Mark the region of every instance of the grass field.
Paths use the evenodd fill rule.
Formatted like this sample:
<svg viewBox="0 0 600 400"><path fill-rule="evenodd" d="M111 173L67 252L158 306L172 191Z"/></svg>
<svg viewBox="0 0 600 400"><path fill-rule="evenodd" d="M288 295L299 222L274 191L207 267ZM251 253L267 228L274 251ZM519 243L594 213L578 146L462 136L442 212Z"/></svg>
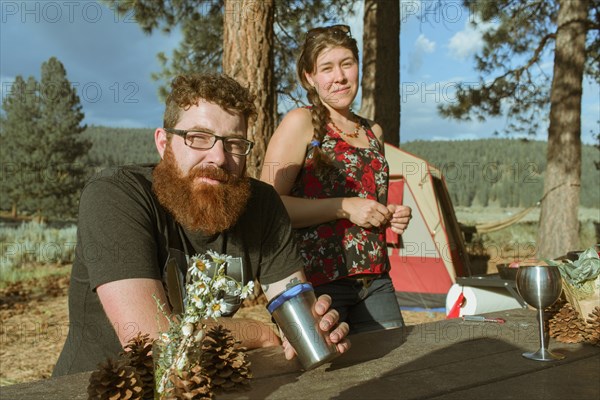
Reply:
<svg viewBox="0 0 600 400"><path fill-rule="evenodd" d="M455 207L455 213L459 222L466 224L476 224L500 221L516 214L523 210L522 208L476 207ZM600 208L580 208L578 214L579 220L583 222L590 221L600 222ZM529 212L520 222L531 222L538 223L540 214L540 208L536 207Z"/></svg>

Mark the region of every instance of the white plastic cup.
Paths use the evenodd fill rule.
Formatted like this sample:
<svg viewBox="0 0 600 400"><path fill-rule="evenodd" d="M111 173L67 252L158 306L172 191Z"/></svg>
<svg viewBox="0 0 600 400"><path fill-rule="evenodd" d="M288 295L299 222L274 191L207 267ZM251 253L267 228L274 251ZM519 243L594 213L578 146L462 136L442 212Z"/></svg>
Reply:
<svg viewBox="0 0 600 400"><path fill-rule="evenodd" d="M340 355L335 344L331 343L326 336L327 334L320 329L318 325L320 317L315 314L314 307L316 299L312 285L308 283L302 283L293 286L282 293L268 303L267 308L287 339L295 349L300 362L305 370L310 370L330 361Z"/></svg>

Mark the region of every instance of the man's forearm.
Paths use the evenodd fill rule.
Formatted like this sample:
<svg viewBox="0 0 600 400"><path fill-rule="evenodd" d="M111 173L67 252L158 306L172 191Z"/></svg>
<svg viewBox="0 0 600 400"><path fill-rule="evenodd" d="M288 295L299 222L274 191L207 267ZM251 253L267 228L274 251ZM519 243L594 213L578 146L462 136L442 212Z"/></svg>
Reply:
<svg viewBox="0 0 600 400"><path fill-rule="evenodd" d="M108 319L115 328L118 338L123 346L138 333L147 334L152 338L157 338L159 333L169 330L169 321L158 308L157 300L165 305L167 316L171 314L161 282L157 280L140 278L138 279L126 279L107 283L99 286L96 290ZM119 327L129 327L123 330Z"/></svg>
<svg viewBox="0 0 600 400"><path fill-rule="evenodd" d="M290 287L298 283L306 282L307 280L303 270L300 270L285 278L272 284L261 284L262 289L267 299L270 300L272 299Z"/></svg>

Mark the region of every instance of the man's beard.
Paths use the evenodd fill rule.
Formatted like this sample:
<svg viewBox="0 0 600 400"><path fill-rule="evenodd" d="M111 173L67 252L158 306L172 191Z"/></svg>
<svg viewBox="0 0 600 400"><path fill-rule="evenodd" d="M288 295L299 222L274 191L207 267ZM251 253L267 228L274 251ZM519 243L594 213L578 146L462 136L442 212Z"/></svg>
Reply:
<svg viewBox="0 0 600 400"><path fill-rule="evenodd" d="M191 231L201 231L210 235L225 231L233 226L244 211L251 192L249 179L245 177L237 177L219 167L194 167L186 177L176 163L171 147L167 145L164 153L164 157L155 168L153 172L153 190L162 206L172 213L176 220L187 229ZM195 182L198 177L204 177L221 181L216 185Z"/></svg>

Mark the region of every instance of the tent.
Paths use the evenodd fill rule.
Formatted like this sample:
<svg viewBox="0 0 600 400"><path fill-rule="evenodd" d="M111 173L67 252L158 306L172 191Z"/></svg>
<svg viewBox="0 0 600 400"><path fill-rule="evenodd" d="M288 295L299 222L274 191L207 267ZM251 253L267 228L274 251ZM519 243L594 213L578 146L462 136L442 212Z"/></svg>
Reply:
<svg viewBox="0 0 600 400"><path fill-rule="evenodd" d="M385 144L386 157L390 167L390 180L388 203L405 204L412 208L412 218L406 231L400 237L388 229L386 233L391 268L390 272L400 307L436 308L445 307L447 294L457 276L470 276L470 267L462 233L456 218L449 194L441 171L422 159L392 145Z"/></svg>

